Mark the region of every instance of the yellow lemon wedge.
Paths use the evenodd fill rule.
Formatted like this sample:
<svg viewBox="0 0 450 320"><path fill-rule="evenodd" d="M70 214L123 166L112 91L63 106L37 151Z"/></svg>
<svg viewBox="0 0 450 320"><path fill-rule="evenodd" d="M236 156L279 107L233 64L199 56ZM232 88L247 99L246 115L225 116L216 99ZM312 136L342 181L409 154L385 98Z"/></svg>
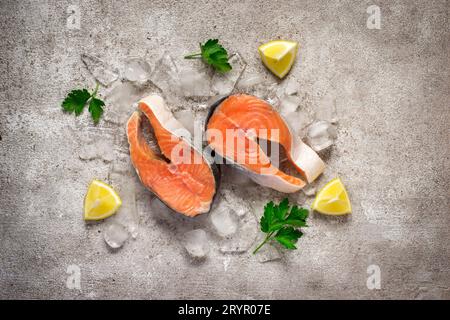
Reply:
<svg viewBox="0 0 450 320"><path fill-rule="evenodd" d="M314 210L324 214L333 215L342 215L351 213L351 204L346 190L340 178L335 178L328 182L318 193L311 207Z"/></svg>
<svg viewBox="0 0 450 320"><path fill-rule="evenodd" d="M298 43L293 41L281 40L275 40L269 42L262 45L258 48L261 58L265 66L274 74L281 79L289 72L295 60L298 49Z"/></svg>
<svg viewBox="0 0 450 320"><path fill-rule="evenodd" d="M93 180L90 185L86 194L84 204L84 220L99 220L104 219L114 214L122 204L122 201L119 196L110 185L98 180Z"/></svg>

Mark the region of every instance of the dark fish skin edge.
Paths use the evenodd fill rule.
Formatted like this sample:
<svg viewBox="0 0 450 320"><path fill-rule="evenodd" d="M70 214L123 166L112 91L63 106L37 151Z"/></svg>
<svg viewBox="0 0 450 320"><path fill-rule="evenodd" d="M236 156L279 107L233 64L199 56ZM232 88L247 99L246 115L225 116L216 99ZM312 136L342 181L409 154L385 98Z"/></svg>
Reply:
<svg viewBox="0 0 450 320"><path fill-rule="evenodd" d="M211 157L210 149L209 147L205 147L202 155L205 160L209 165L213 174L215 182L215 191L211 204L210 211L212 207L215 200L217 196L218 192L221 182L221 177L222 171L220 166L216 164L213 157Z"/></svg>
<svg viewBox="0 0 450 320"><path fill-rule="evenodd" d="M213 200L211 204L211 208L218 194L218 190L220 186L221 182L221 176L222 172L221 165L217 164L215 160L216 155L214 151L209 146L206 139L204 139L203 157L208 161L212 170L214 177L216 181L216 191L214 195ZM211 116L215 110L225 99L229 97L229 95L224 96L219 96L217 100L210 105L207 116L205 120L205 126L204 131L206 136L207 125Z"/></svg>
<svg viewBox="0 0 450 320"><path fill-rule="evenodd" d="M217 100L210 105L207 116L205 122L205 132L207 128L207 125L212 115L219 105L231 95L226 95L224 96L219 96L218 95Z"/></svg>
<svg viewBox="0 0 450 320"><path fill-rule="evenodd" d="M207 144L206 138L205 141L206 147L205 145L204 149L204 153L208 153L207 158L212 159L221 172L221 166L228 164L245 175L248 175L247 171L242 167L233 163L217 154ZM232 95L227 95L223 96L218 96L216 100L210 105L206 119L205 124L205 132L206 132L209 121L211 117L216 110L221 104L224 101ZM215 163L218 160L220 160L220 164ZM235 93L238 94L240 93Z"/></svg>
<svg viewBox="0 0 450 320"><path fill-rule="evenodd" d="M216 154L214 150L210 148L210 147L206 138L206 133L208 124L211 117L219 105L231 95L227 95L225 96L219 96L218 95L217 100L210 105L205 121L205 126L204 130L205 134L204 144L205 144L203 153L206 154L206 158L213 163L218 167L220 172L220 165L216 163L215 158L216 160L219 156L219 159L224 160L220 163L224 163L225 159L221 159L220 155Z"/></svg>
<svg viewBox="0 0 450 320"><path fill-rule="evenodd" d="M226 160L222 158L212 150L208 144L206 138L205 141L204 152L204 157L211 163L211 167L214 168L213 171L215 177L218 182L218 186L220 185L221 176L222 168L221 170L223 164L216 163L216 159L222 159L221 163L225 163ZM216 100L210 105L207 116L205 122L205 126L204 130L206 135L207 126L210 119L212 115L219 105L231 95L226 95L224 96L218 96ZM217 192L215 193L214 198L217 196Z"/></svg>

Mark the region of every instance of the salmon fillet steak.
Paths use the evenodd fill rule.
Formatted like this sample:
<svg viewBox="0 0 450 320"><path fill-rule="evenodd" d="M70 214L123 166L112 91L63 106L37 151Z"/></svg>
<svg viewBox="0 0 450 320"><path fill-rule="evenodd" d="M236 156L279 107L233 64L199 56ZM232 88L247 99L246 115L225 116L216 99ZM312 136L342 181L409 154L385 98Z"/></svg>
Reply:
<svg viewBox="0 0 450 320"><path fill-rule="evenodd" d="M242 94L236 94L221 99L211 107L206 126L206 137L208 145L219 156L240 169L258 184L269 187L282 192L289 193L298 191L306 184L301 178L287 174L279 169L278 165L273 163L273 151L270 156L260 147L263 142L272 146L281 146L286 153L288 159L299 173L305 178L308 183L314 181L324 170L325 164L315 152L293 133L286 122L270 104L265 101L253 96Z"/></svg>
<svg viewBox="0 0 450 320"><path fill-rule="evenodd" d="M195 149L189 141L183 137L182 133L187 131L166 106L163 98L157 95L151 95L139 101L139 111L134 112L127 123L127 134L130 150L131 161L142 183L170 208L179 213L192 217L210 210L219 180L218 168L206 158L202 153ZM142 122L147 117L161 153L159 153L151 148L143 133Z"/></svg>

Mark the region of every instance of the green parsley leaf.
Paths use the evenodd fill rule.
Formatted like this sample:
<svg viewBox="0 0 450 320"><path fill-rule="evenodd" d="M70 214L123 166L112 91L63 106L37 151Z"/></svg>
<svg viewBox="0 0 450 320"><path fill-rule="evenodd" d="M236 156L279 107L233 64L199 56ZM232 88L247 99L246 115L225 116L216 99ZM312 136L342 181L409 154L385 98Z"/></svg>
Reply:
<svg viewBox="0 0 450 320"><path fill-rule="evenodd" d="M275 217L279 220L283 220L288 212L289 208L289 203L287 198L286 198L282 200L282 201L275 209Z"/></svg>
<svg viewBox="0 0 450 320"><path fill-rule="evenodd" d="M280 229L275 236L275 239L282 245L286 248L291 250L296 248L295 244L296 244L298 240L303 234L301 231L297 230L292 227L285 227L281 229Z"/></svg>
<svg viewBox="0 0 450 320"><path fill-rule="evenodd" d="M78 116L83 110L86 103L92 95L86 89L78 90L80 89L75 89L70 92L62 103L62 107L65 111L70 113L74 112Z"/></svg>
<svg viewBox="0 0 450 320"><path fill-rule="evenodd" d="M101 100L96 98L92 98L89 104L89 111L91 114L92 118L96 124L98 123L100 118L103 113L103 109L102 107L106 104Z"/></svg>
<svg viewBox="0 0 450 320"><path fill-rule="evenodd" d="M308 216L308 210L303 208L298 208L295 204L292 208L290 213L288 217L284 221L286 225L290 225L296 227L307 227L306 220Z"/></svg>
<svg viewBox="0 0 450 320"><path fill-rule="evenodd" d="M287 198L281 201L279 205L275 205L271 200L264 208L264 213L260 221L260 225L261 231L267 234L263 242L252 252L255 253L270 240L274 239L287 249L296 249L295 245L299 238L304 234L296 228L307 227L306 220L308 216L308 210L294 205L291 208Z"/></svg>
<svg viewBox="0 0 450 320"><path fill-rule="evenodd" d="M229 59L228 54L225 48L220 44L219 45L218 39L209 39L203 44L200 43L200 52L196 53L190 54L183 58L188 59L202 58L204 62L210 65L217 71L221 73L225 73L233 69L228 60Z"/></svg>
<svg viewBox="0 0 450 320"><path fill-rule="evenodd" d="M273 223L273 218L274 204L271 200L271 202L267 203L265 207L264 208L264 214L260 221L261 231L265 233L267 233L268 232L270 227Z"/></svg>
<svg viewBox="0 0 450 320"><path fill-rule="evenodd" d="M106 105L102 100L96 97L99 88L99 84L97 83L96 87L91 94L87 89L76 89L71 91L64 100L61 105L64 111L70 113L74 112L76 116L80 115L89 101L89 111L93 120L97 124L104 111L102 107Z"/></svg>

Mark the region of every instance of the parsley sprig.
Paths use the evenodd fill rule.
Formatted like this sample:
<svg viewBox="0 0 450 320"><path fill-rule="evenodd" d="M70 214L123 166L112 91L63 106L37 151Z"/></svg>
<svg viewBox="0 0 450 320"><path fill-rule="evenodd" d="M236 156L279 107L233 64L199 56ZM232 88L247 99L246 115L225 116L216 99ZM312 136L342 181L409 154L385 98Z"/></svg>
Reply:
<svg viewBox="0 0 450 320"><path fill-rule="evenodd" d="M203 44L200 43L200 52L187 55L183 58L188 59L193 59L202 58L204 62L212 66L216 70L221 73L229 72L232 68L232 67L228 61L229 58L226 49L222 45L218 43L218 39L209 39Z"/></svg>
<svg viewBox="0 0 450 320"><path fill-rule="evenodd" d="M99 87L98 82L91 94L87 89L76 89L71 91L64 100L61 105L64 111L70 113L74 112L76 116L80 115L89 101L88 109L90 113L92 118L96 124L98 123L100 118L103 113L103 107L105 104L101 99L97 98L97 94Z"/></svg>
<svg viewBox="0 0 450 320"><path fill-rule="evenodd" d="M266 204L264 208L264 215L261 217L260 224L261 231L267 234L262 243L257 246L253 253L254 254L264 245L273 239L280 243L284 247L291 250L296 249L295 245L299 239L303 234L298 228L303 227L307 227L306 220L308 216L308 210L304 208L300 208L295 205L289 208L289 203L286 197L279 205L275 205L272 201Z"/></svg>

